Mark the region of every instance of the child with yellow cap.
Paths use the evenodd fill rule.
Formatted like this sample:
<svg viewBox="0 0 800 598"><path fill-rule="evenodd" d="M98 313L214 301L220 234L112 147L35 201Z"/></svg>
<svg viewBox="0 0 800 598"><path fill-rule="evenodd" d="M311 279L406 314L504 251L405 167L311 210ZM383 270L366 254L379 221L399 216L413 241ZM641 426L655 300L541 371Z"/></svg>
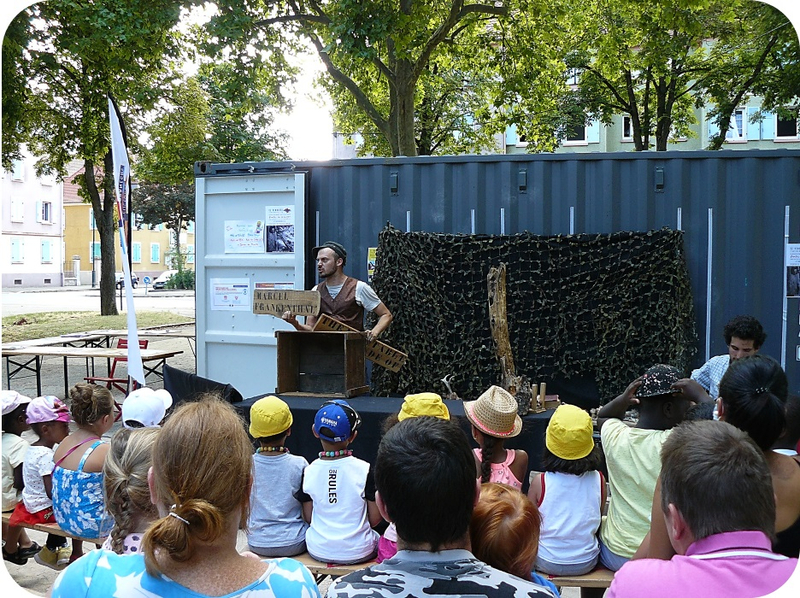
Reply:
<svg viewBox="0 0 800 598"><path fill-rule="evenodd" d="M418 417L434 417L449 420L450 414L440 395L430 392L406 395L399 413L388 416L381 427L384 434L396 424L406 419ZM397 533L394 523L390 523L379 540L376 561L379 563L394 556L397 552Z"/></svg>
<svg viewBox="0 0 800 598"><path fill-rule="evenodd" d="M541 462L544 472L532 475L528 496L538 506L542 521L535 570L552 575L582 575L594 569L598 561L600 550L597 535L601 522L601 512L605 499L605 481L600 469L602 465L602 455L594 443L592 422L588 413L576 406L565 404L557 408L548 425Z"/></svg>
<svg viewBox="0 0 800 598"><path fill-rule="evenodd" d="M249 551L264 557L291 556L306 552L305 537L308 525L303 518L301 502L295 497L302 489L303 470L309 465L304 457L290 454L283 442L291 433L293 416L287 404L277 396L267 396L255 402L251 407L249 433L261 444L253 456L253 482L251 492L247 534Z"/></svg>

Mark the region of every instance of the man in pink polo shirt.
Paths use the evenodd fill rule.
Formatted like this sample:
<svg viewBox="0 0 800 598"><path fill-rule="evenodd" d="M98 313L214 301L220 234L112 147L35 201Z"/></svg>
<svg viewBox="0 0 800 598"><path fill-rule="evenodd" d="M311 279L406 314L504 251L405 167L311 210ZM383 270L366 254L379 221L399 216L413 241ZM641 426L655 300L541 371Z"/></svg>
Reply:
<svg viewBox="0 0 800 598"><path fill-rule="evenodd" d="M770 472L763 453L743 431L721 421L695 421L682 424L675 428L662 447L661 502L670 540L677 553L671 560L645 559L627 562L616 574L606 598L644 597L753 598L766 595L780 588L791 576L798 562L772 552L770 539L774 534L776 508Z"/></svg>

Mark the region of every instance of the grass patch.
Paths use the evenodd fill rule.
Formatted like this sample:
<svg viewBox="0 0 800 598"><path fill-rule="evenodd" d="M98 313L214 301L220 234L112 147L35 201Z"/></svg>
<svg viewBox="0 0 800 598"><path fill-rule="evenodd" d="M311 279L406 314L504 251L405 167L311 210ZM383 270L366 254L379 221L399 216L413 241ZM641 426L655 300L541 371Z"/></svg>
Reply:
<svg viewBox="0 0 800 598"><path fill-rule="evenodd" d="M58 336L65 334L101 329L127 329L127 317L125 313L115 316L102 316L92 312L45 312L39 313L15 315L2 318L2 342L7 343L33 339ZM137 314L137 327L141 329L153 326L185 323L192 322L192 318L169 312L159 311L143 311Z"/></svg>

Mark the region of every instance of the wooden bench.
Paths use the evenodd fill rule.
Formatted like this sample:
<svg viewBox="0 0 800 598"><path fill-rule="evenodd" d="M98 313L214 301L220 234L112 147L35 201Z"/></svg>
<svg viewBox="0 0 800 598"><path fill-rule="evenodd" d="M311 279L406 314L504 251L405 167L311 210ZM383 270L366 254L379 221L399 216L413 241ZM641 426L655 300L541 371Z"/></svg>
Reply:
<svg viewBox="0 0 800 598"><path fill-rule="evenodd" d="M327 576L335 577L339 577L364 568L378 564L374 560L353 564L346 565L322 562L315 559L307 552L287 558L291 558L300 562L308 568L318 583Z"/></svg>
<svg viewBox="0 0 800 598"><path fill-rule="evenodd" d="M552 576L544 574L540 574L559 588L564 587L593 588L606 589L610 586L614 576L614 572L604 568L598 568L586 574L577 576Z"/></svg>
<svg viewBox="0 0 800 598"><path fill-rule="evenodd" d="M56 523L45 524L39 523L34 524L26 523L21 523L17 526L56 535L68 538L92 543L99 546L104 542L104 538L87 538L76 536L64 530ZM2 513L2 520L4 524L9 524L11 513Z"/></svg>

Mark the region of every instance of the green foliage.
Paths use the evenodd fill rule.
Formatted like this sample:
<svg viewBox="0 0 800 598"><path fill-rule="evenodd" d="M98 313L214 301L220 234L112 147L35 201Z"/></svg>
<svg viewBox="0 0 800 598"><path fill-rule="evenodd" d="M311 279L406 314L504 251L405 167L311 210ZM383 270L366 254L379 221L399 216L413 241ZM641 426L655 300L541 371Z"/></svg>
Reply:
<svg viewBox="0 0 800 598"><path fill-rule="evenodd" d="M30 6L15 19L4 42L3 129L3 164L19 153L20 144L25 143L33 154L41 157L36 166L37 174L54 173L63 178L70 160L83 160L84 174L81 178L81 195L93 205L101 244L102 264L100 285L102 314L115 314L114 205L107 97L110 93L121 103L123 117L130 117L133 111L149 109L158 97L167 62L178 55L178 41L172 30L180 15L180 3L173 0L150 0L145 11L139 0L105 0L101 3L72 0L50 0ZM18 71L4 79L13 68Z"/></svg>
<svg viewBox="0 0 800 598"><path fill-rule="evenodd" d="M764 95L766 107L793 101L800 90L800 66L796 37L786 18L770 6L750 0L662 0L653 3L636 0L552 0L545 11L526 13L517 25L517 36L510 40L508 68L503 68L503 93L499 102L509 119L527 139L529 151L552 150L570 128L596 118L607 124L615 114L629 114L636 150L666 150L671 136L691 136L690 126L696 124L694 109L710 102L721 124L720 146L733 110L752 94ZM518 45L532 43L544 52L532 56ZM569 81L573 73L579 73L578 82Z"/></svg>
<svg viewBox="0 0 800 598"><path fill-rule="evenodd" d="M220 13L210 22L209 33L221 46L230 45L244 65L239 71L244 71L255 58L241 52L249 44L256 48L255 59L262 55L273 56L275 48L296 48L303 42L312 46L323 61L329 77L323 84L331 91L336 106L335 121L345 134L361 133L365 138L367 150L380 154L409 155L463 151L479 151L489 146L492 132L502 130L497 122L490 126L489 119L496 113L484 110L491 102L488 83L494 78L491 67L500 49L494 44L500 21L509 21L513 11L522 9L527 1L465 3L461 0L429 0L397 3L386 0L366 3L356 0L334 0L330 2L299 4L292 1L267 3L256 0L219 1Z"/></svg>
<svg viewBox="0 0 800 598"><path fill-rule="evenodd" d="M176 273L167 281L166 286L167 289L195 289L195 271L185 269L181 269Z"/></svg>
<svg viewBox="0 0 800 598"><path fill-rule="evenodd" d="M224 63L202 64L197 76L178 80L169 88L155 118L144 130L149 136L149 144L139 147L135 175L141 181L140 188L133 194L134 210L146 224L164 224L175 233L173 255L182 270L182 259L178 234L195 216L194 164L198 161L234 162L284 159L285 154L281 146L285 141L284 136L272 132L275 106L283 99L278 91L269 89L270 79L256 75L261 84L248 88L240 87L241 79L232 66Z"/></svg>

